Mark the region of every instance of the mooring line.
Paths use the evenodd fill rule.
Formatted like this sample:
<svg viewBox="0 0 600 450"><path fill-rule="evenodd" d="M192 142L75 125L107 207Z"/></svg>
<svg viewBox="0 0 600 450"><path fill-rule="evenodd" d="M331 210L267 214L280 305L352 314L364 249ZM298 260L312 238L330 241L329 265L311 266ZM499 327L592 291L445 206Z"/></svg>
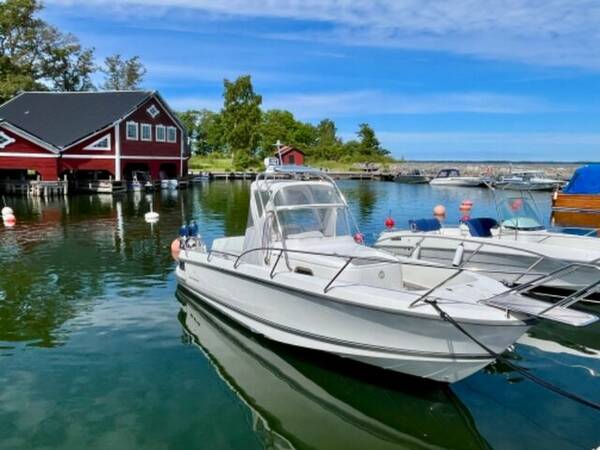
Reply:
<svg viewBox="0 0 600 450"><path fill-rule="evenodd" d="M560 395L596 410L600 410L600 404L582 397L574 393L567 391L562 388L551 383L531 373L526 369L513 363L509 360L491 349L474 337L466 330L451 316L440 307L436 300L431 300L427 299L423 301L432 306L439 314L442 319L449 322L453 325L466 336L495 358L506 364L512 369L518 372L525 377L539 385Z"/></svg>

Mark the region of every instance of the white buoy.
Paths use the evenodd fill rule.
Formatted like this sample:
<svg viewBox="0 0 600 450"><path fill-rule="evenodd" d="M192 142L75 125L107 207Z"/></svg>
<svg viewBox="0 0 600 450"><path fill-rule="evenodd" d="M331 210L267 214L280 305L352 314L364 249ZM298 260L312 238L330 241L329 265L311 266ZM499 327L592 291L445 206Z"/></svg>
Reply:
<svg viewBox="0 0 600 450"><path fill-rule="evenodd" d="M14 215L14 211L8 206L4 206L1 211L2 218L3 217L5 217L9 215Z"/></svg>
<svg viewBox="0 0 600 450"><path fill-rule="evenodd" d="M150 206L150 211L146 213L145 213L144 217L146 222L150 223L153 222L157 222L159 219L159 215L157 212L153 211L153 205L151 201Z"/></svg>

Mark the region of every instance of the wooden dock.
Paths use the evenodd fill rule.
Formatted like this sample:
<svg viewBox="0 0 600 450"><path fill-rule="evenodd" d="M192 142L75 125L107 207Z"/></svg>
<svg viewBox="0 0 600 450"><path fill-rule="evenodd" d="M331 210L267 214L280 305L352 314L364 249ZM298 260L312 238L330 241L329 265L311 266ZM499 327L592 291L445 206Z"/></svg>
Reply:
<svg viewBox="0 0 600 450"><path fill-rule="evenodd" d="M68 181L49 181L27 180L5 180L0 183L0 190L2 193L7 195L41 197L49 198L53 197L66 196L69 192L69 185Z"/></svg>
<svg viewBox="0 0 600 450"><path fill-rule="evenodd" d="M394 178L394 174L390 172L383 172L375 171L371 172L361 171L350 171L346 172L336 171L323 172L336 180L365 180L392 181ZM256 179L258 172L210 172L207 179L214 180L232 181L237 180L252 180ZM190 178L201 175L201 173L190 172Z"/></svg>
<svg viewBox="0 0 600 450"><path fill-rule="evenodd" d="M76 192L86 193L107 194L117 194L126 192L127 188L126 182L122 181L108 180L77 180L75 183L74 188Z"/></svg>

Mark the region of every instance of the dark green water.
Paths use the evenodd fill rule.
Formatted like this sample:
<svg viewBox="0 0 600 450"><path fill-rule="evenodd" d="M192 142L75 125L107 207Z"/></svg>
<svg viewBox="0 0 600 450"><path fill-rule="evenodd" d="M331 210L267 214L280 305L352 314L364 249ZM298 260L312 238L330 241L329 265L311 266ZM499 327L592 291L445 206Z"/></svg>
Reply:
<svg viewBox="0 0 600 450"><path fill-rule="evenodd" d="M445 386L379 370L325 355L275 344L251 334L177 292L168 248L182 220L196 217L206 238L243 233L246 223L248 184L214 182L179 193L160 192L154 196L154 207L161 213L160 223L151 226L143 221L150 197L130 195L116 199L86 195L46 202L35 199L9 199L19 219L15 229L0 229L0 447L8 449L53 448L69 449L190 448L220 449L283 448L352 449L405 448L592 449L600 444L600 414L547 391L497 363L459 383ZM577 330L545 322L532 330L509 354L530 371L580 395L600 401L600 324ZM363 231L371 243L389 210L401 226L410 218L430 216L433 204L444 203L449 209L451 222L458 218L457 205L466 197L474 199L476 214L493 214L494 208L490 193L481 189L463 190L381 183L345 182L341 184ZM549 198L540 196L541 206L547 216Z"/></svg>

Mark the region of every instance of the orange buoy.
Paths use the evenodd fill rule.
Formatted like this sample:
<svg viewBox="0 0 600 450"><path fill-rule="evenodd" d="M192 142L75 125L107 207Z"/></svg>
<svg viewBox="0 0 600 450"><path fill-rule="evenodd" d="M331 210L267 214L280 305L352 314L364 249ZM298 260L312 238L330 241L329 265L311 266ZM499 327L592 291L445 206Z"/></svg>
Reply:
<svg viewBox="0 0 600 450"><path fill-rule="evenodd" d="M180 243L178 238L177 238L172 241L170 248L172 258L176 261L178 261L178 258L180 250Z"/></svg>
<svg viewBox="0 0 600 450"><path fill-rule="evenodd" d="M446 208L442 205L436 205L433 209L433 213L434 217L439 218L437 219L442 219L446 217Z"/></svg>

